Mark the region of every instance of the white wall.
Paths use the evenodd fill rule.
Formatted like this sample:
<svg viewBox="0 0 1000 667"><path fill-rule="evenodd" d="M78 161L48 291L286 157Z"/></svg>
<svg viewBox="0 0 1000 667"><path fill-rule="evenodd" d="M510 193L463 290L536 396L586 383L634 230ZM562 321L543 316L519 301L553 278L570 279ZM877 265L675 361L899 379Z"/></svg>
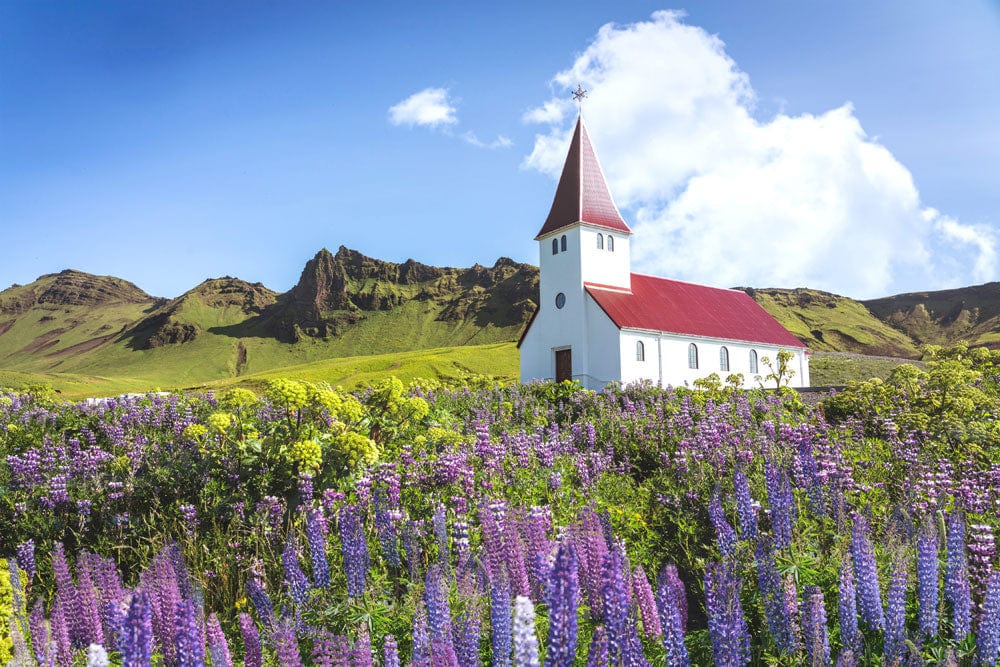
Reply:
<svg viewBox="0 0 1000 667"><path fill-rule="evenodd" d="M766 356L774 363L780 347L728 340L704 338L630 330L621 330L621 380L623 384L646 379L663 385L682 386L692 386L695 380L716 373L724 381L729 374L741 373L744 377L743 387L751 388L760 386L757 376L763 381L769 370L761 360ZM789 365L796 372L789 384L794 387L809 386L808 359L803 349L786 348L795 355ZM698 349L698 369L688 368L688 348L693 341ZM729 371L722 371L720 367L720 350L724 345L729 351ZM758 358L758 369L756 375L750 372L750 350L756 350ZM639 362L636 357L636 342L642 340L645 350L645 361Z"/></svg>
<svg viewBox="0 0 1000 667"><path fill-rule="evenodd" d="M587 377L580 380L589 389L601 390L611 382L620 381L622 368L622 356L619 349L620 341L620 331L594 299L588 295L585 299L589 346L588 353Z"/></svg>
<svg viewBox="0 0 1000 667"><path fill-rule="evenodd" d="M630 290L630 245L628 236L584 224L580 226L580 244L583 281L626 288ZM608 236L614 239L614 251L608 250ZM602 235L603 248L597 248L597 236Z"/></svg>

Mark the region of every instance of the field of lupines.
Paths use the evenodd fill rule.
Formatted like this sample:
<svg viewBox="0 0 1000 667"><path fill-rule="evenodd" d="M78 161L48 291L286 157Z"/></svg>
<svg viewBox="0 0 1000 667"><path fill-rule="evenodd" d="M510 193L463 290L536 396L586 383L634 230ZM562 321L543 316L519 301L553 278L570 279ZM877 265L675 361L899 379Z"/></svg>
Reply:
<svg viewBox="0 0 1000 667"><path fill-rule="evenodd" d="M452 667L531 665L995 665L1000 651L1000 578L993 538L1000 506L997 354L960 349L931 352L926 371L903 366L886 382L865 383L810 409L791 392L734 391L709 382L694 392L635 385L594 394L566 384L460 389L388 381L355 395L301 382L275 381L262 399L238 388L219 396L153 396L67 405L42 394L0 393L0 558L0 665L320 665Z"/></svg>

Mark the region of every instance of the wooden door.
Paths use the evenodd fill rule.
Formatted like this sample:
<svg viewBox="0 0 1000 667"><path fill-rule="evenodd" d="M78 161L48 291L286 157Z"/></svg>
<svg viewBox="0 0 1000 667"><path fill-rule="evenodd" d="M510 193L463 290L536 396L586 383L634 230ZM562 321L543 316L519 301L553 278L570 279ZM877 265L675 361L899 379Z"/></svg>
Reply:
<svg viewBox="0 0 1000 667"><path fill-rule="evenodd" d="M565 380L572 380L572 366L571 349L565 349L555 351L555 361L556 369L555 378L557 382L561 382Z"/></svg>

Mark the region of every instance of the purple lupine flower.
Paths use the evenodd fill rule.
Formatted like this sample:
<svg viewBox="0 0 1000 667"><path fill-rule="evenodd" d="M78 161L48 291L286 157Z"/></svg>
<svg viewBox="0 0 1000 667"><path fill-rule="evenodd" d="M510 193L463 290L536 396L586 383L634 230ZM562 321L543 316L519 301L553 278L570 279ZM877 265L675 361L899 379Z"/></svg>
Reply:
<svg viewBox="0 0 1000 667"><path fill-rule="evenodd" d="M91 643L90 628L80 601L77 589L73 581L66 558L63 543L57 542L53 545L52 556L52 568L57 590L56 598L61 604L67 621L71 643L78 647L87 645Z"/></svg>
<svg viewBox="0 0 1000 667"><path fill-rule="evenodd" d="M304 667L301 658L300 651L294 628L294 624L291 619L284 618L276 626L273 633L273 643L276 656L281 667Z"/></svg>
<svg viewBox="0 0 1000 667"><path fill-rule="evenodd" d="M867 519L860 514L855 516L852 530L851 551L855 573L855 582L860 610L861 618L870 629L884 630L885 623L874 551L871 543L869 525Z"/></svg>
<svg viewBox="0 0 1000 667"><path fill-rule="evenodd" d="M853 570L853 563L849 553L844 553L842 558L839 577L839 610L838 615L840 631L841 643L854 654L859 654L861 650L861 638L858 626L857 604Z"/></svg>
<svg viewBox="0 0 1000 667"><path fill-rule="evenodd" d="M598 625L595 629L588 650L587 667L606 667L610 665L607 639L604 625Z"/></svg>
<svg viewBox="0 0 1000 667"><path fill-rule="evenodd" d="M367 629L363 627L359 632L358 636L351 651L351 659L352 667L372 667L373 663L370 635Z"/></svg>
<svg viewBox="0 0 1000 667"><path fill-rule="evenodd" d="M47 663L47 657L49 646L49 639L50 633L48 624L46 624L44 603L41 598L37 598L29 616L29 629L32 640L32 645L37 663L43 665ZM51 662L55 662L55 656Z"/></svg>
<svg viewBox="0 0 1000 667"><path fill-rule="evenodd" d="M262 667L262 650L260 638L256 625L250 615L246 613L240 613L238 618L244 647L244 667Z"/></svg>
<svg viewBox="0 0 1000 667"><path fill-rule="evenodd" d="M627 567L622 549L617 546L604 556L602 566L602 587L601 594L604 605L604 616L610 660L615 664L621 663L632 666L643 666L648 665L643 654L634 616L631 612L632 603L626 578L627 574Z"/></svg>
<svg viewBox="0 0 1000 667"><path fill-rule="evenodd" d="M429 632L427 615L423 605L419 602L413 618L412 647L412 651L410 667L429 667L432 665L431 654L431 644Z"/></svg>
<svg viewBox="0 0 1000 667"><path fill-rule="evenodd" d="M769 631L776 645L781 652L787 654L795 653L799 648L792 632L792 627L785 602L785 595L782 581L774 561L774 556L766 539L762 538L758 541L755 552L758 580L758 585L764 608L765 616Z"/></svg>
<svg viewBox="0 0 1000 667"><path fill-rule="evenodd" d="M392 572L398 572L401 566L401 561L398 546L398 538L392 512L385 507L385 502L382 497L381 489L376 492L374 499L376 531L384 560Z"/></svg>
<svg viewBox="0 0 1000 667"><path fill-rule="evenodd" d="M735 531L726 519L722 506L718 490L716 490L710 501L708 510L710 520L716 532L717 543L721 553L725 558L729 557L733 552L737 541L737 537Z"/></svg>
<svg viewBox="0 0 1000 667"><path fill-rule="evenodd" d="M206 627L206 635L212 667L233 667L231 655L227 640L222 630L217 614L213 613L208 616Z"/></svg>
<svg viewBox="0 0 1000 667"><path fill-rule="evenodd" d="M550 572L545 600L549 610L548 650L545 661L545 667L571 667L575 661L578 627L578 609L580 601L577 552L570 541L566 540L560 545Z"/></svg>
<svg viewBox="0 0 1000 667"><path fill-rule="evenodd" d="M996 665L1000 656L1000 570L994 570L987 579L986 589L982 605L982 612L976 640L977 651L976 656L978 665Z"/></svg>
<svg viewBox="0 0 1000 667"><path fill-rule="evenodd" d="M514 603L514 608L512 628L513 654L513 667L539 667L538 642L534 626L535 611L530 599L524 596L517 596Z"/></svg>
<svg viewBox="0 0 1000 667"><path fill-rule="evenodd" d="M916 563L918 595L918 614L919 628L922 635L928 639L938 635L938 542L937 531L930 517L924 522L917 541L917 559Z"/></svg>
<svg viewBox="0 0 1000 667"><path fill-rule="evenodd" d="M677 606L680 618L680 631L682 635L686 633L688 613L686 589L679 576L678 570L676 566L672 564L665 564L658 577L657 584L658 588L662 587L666 585L672 588L674 596L673 599Z"/></svg>
<svg viewBox="0 0 1000 667"><path fill-rule="evenodd" d="M737 511L740 529L740 534L743 539L756 539L758 532L758 526L757 513L754 507L747 475L741 468L734 473L734 491L737 503Z"/></svg>
<svg viewBox="0 0 1000 667"><path fill-rule="evenodd" d="M205 648L199 619L198 608L192 600L184 600L176 604L174 620L174 642L176 649L177 667L205 667Z"/></svg>
<svg viewBox="0 0 1000 667"><path fill-rule="evenodd" d="M153 649L152 611L148 596L142 591L138 591L132 598L127 616L120 648L121 653L122 667L150 667Z"/></svg>
<svg viewBox="0 0 1000 667"><path fill-rule="evenodd" d="M400 667L400 661L398 651L398 645L393 635L385 635L383 642L383 653L384 657L383 662L383 667Z"/></svg>
<svg viewBox="0 0 1000 667"><path fill-rule="evenodd" d="M430 636L431 662L435 667L458 667L458 661L453 642L451 619L451 615L445 588L446 583L439 564L434 564L429 567L425 588L425 600Z"/></svg>
<svg viewBox="0 0 1000 667"><path fill-rule="evenodd" d="M255 574L249 578L246 584L247 593L263 624L267 628L273 627L275 618L273 604L261 580Z"/></svg>
<svg viewBox="0 0 1000 667"><path fill-rule="evenodd" d="M297 550L293 539L290 534L282 554L282 561L284 573L284 583L292 599L299 607L305 602L309 588L309 581L299 566Z"/></svg>
<svg viewBox="0 0 1000 667"><path fill-rule="evenodd" d="M510 587L504 579L503 570L498 578L490 581L491 613L491 644L494 667L509 667L512 647L511 610Z"/></svg>
<svg viewBox="0 0 1000 667"><path fill-rule="evenodd" d="M971 611L972 605L965 550L965 525L964 514L960 509L949 514L947 525L947 551L945 577L945 599L951 604L953 636L956 641L961 642L971 631Z"/></svg>
<svg viewBox="0 0 1000 667"><path fill-rule="evenodd" d="M35 554L35 543L30 539L17 546L16 553L16 558L18 566L26 573L29 582L33 579L36 571Z"/></svg>
<svg viewBox="0 0 1000 667"><path fill-rule="evenodd" d="M457 657L461 667L481 667L480 652L481 628L481 582L482 570L478 565L470 561L462 565L459 571L458 593L464 605L454 627L454 640Z"/></svg>
<svg viewBox="0 0 1000 667"><path fill-rule="evenodd" d="M656 639L662 637L662 627L660 622L653 590L649 580L640 563L634 570L632 576L633 589L638 608L641 614L644 634L647 638Z"/></svg>
<svg viewBox="0 0 1000 667"><path fill-rule="evenodd" d="M805 601L802 621L805 647L809 662L814 667L829 666L831 655L827 627L827 620L822 591L816 586L810 586L805 589Z"/></svg>
<svg viewBox="0 0 1000 667"><path fill-rule="evenodd" d="M906 559L900 554L895 560L889 586L888 594L884 643L884 656L886 665L900 664L904 658L906 647L905 616L905 602L908 576Z"/></svg>
<svg viewBox="0 0 1000 667"><path fill-rule="evenodd" d="M969 555L968 564L969 576L974 600L982 599L986 586L986 581L990 573L996 552L994 537L992 527L987 524L970 524L969 529L969 538L967 546Z"/></svg>
<svg viewBox="0 0 1000 667"><path fill-rule="evenodd" d="M312 646L311 665L318 667L350 667L351 663L349 639L343 635L335 635L326 629L318 629L313 639Z"/></svg>
<svg viewBox="0 0 1000 667"><path fill-rule="evenodd" d="M483 546L485 553L484 565L491 581L499 577L502 567L505 571L504 564L503 535L502 527L494 514L493 508L485 502L480 506L478 514L480 522ZM505 578L509 587L510 583L509 578Z"/></svg>
<svg viewBox="0 0 1000 667"><path fill-rule="evenodd" d="M330 583L330 571L326 553L326 540L323 528L321 510L312 507L306 513L307 524L306 533L310 551L310 559L312 567L312 575L314 586L318 588L328 587Z"/></svg>
<svg viewBox="0 0 1000 667"><path fill-rule="evenodd" d="M103 645L105 641L98 602L98 596L93 579L91 564L87 552L83 552L78 559L77 566L77 594L83 616L80 620L80 626L84 628L90 644Z"/></svg>
<svg viewBox="0 0 1000 667"><path fill-rule="evenodd" d="M52 646L50 646L49 655L50 661L54 656L56 664L65 665L71 665L73 660L69 626L63 604L57 597L52 609L51 620ZM123 651L123 665L126 665L125 660L126 655Z"/></svg>
<svg viewBox="0 0 1000 667"><path fill-rule="evenodd" d="M447 570L450 566L450 545L447 528L445 507L439 504L435 509L431 521L435 538L437 542L438 554L438 562Z"/></svg>
<svg viewBox="0 0 1000 667"><path fill-rule="evenodd" d="M369 565L369 556L366 539L359 510L356 506L347 505L341 508L339 519L344 567L347 578L347 589L349 597L356 598L363 596L365 591L365 586Z"/></svg>
<svg viewBox="0 0 1000 667"><path fill-rule="evenodd" d="M768 496L770 521L775 549L786 549L790 547L795 516L794 498L790 481L787 473L768 460L765 464L765 482Z"/></svg>
<svg viewBox="0 0 1000 667"><path fill-rule="evenodd" d="M681 605L680 598L684 596L683 585L679 589L672 583L672 578L676 577L676 567L672 565L666 565L658 578L658 584L656 601L663 635L663 642L666 653L666 667L690 667L690 660L684 640L684 626L681 614ZM672 568L672 575L667 569Z"/></svg>
<svg viewBox="0 0 1000 667"><path fill-rule="evenodd" d="M749 631L740 600L741 580L735 573L732 565L726 562L711 563L706 567L705 582L705 601L708 618L708 627L712 645L712 651L715 664L724 667L734 667L748 664L750 660L750 642Z"/></svg>
<svg viewBox="0 0 1000 667"><path fill-rule="evenodd" d="M155 641L159 644L166 664L173 664L176 660L176 646L174 640L174 620L176 604L182 599L175 569L165 552L160 552L140 576L141 587L148 597L152 619L152 624Z"/></svg>

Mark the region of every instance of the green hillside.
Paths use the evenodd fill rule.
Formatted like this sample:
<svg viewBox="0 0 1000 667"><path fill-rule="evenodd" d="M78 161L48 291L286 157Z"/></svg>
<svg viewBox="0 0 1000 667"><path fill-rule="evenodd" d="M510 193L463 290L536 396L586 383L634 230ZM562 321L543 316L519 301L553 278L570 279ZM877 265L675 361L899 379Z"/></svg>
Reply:
<svg viewBox="0 0 1000 667"><path fill-rule="evenodd" d="M845 297L811 289L760 289L742 288L783 325L811 349L817 351L844 352L878 356L901 357L915 359L920 357L918 346L910 336L879 319L861 302Z"/></svg>

